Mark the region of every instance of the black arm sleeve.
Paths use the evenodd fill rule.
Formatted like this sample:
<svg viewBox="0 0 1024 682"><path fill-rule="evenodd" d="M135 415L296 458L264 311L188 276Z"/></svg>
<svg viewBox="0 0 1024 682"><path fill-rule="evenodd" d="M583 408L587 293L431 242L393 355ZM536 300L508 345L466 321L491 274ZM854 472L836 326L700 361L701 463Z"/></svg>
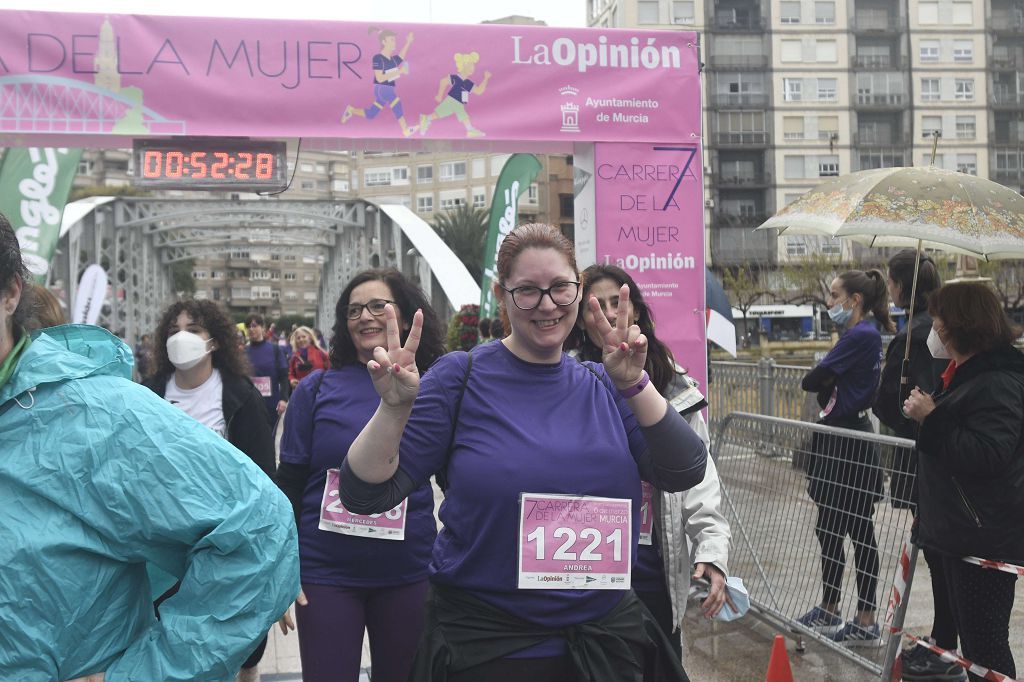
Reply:
<svg viewBox="0 0 1024 682"><path fill-rule="evenodd" d="M340 467L340 499L345 508L357 514L382 513L395 507L416 489L415 483L400 467L388 481L376 484L367 483L354 474L348 464L347 456Z"/></svg>
<svg viewBox="0 0 1024 682"><path fill-rule="evenodd" d="M707 451L703 442L679 413L672 409L667 409L664 417L654 425L640 428L648 447L638 458L638 467L642 478L660 490L671 492L686 490L702 482L705 474Z"/></svg>
<svg viewBox="0 0 1024 682"><path fill-rule="evenodd" d="M836 373L829 368L819 365L806 374L803 378L801 384L802 391L811 392L820 392L827 389L830 390L835 383L836 377Z"/></svg>
<svg viewBox="0 0 1024 682"><path fill-rule="evenodd" d="M275 478L276 458L274 447L274 438L266 419L266 411L262 397L254 387L246 382L248 386L248 394L235 419L230 436L231 442L243 452L270 477Z"/></svg>
<svg viewBox="0 0 1024 682"><path fill-rule="evenodd" d="M286 496L291 504L297 527L298 526L302 499L306 483L309 477L310 469L308 465L285 462L281 462L277 469L275 481L279 488Z"/></svg>

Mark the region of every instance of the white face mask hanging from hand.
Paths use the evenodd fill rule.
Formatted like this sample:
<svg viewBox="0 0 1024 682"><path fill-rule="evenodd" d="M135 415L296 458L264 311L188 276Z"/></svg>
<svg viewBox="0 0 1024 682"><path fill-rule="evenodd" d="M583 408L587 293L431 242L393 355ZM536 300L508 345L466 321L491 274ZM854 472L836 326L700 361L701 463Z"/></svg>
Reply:
<svg viewBox="0 0 1024 682"><path fill-rule="evenodd" d="M951 357L948 351L942 342L937 332L932 328L927 339L927 346L934 359L950 359Z"/></svg>
<svg viewBox="0 0 1024 682"><path fill-rule="evenodd" d="M207 348L210 340L205 340L196 334L186 331L179 331L167 339L167 344L168 359L177 369L186 370L196 366L211 350Z"/></svg>

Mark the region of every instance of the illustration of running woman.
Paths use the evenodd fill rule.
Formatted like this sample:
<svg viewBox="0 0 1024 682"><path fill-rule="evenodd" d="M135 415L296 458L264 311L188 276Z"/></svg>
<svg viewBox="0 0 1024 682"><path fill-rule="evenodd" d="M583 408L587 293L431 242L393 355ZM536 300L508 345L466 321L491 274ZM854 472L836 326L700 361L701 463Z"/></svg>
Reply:
<svg viewBox="0 0 1024 682"><path fill-rule="evenodd" d="M409 67L405 59L414 36L411 31L407 36L403 48L395 55L396 39L393 31L369 27L369 33L378 35L381 51L372 58L372 67L374 75L374 102L366 108L358 108L351 105L347 106L341 118L341 124L347 122L353 115L373 119L386 107L390 108L395 117L399 121L404 136L408 137L416 132L418 126L409 126L405 119L402 103L396 92L396 80L409 72Z"/></svg>
<svg viewBox="0 0 1024 682"><path fill-rule="evenodd" d="M480 95L484 93L492 73L487 70L481 82L476 85L470 78L474 72L480 55L476 52L470 53L455 53L454 58L457 73L441 78L435 99L439 104L430 115L421 114L419 124L420 134L424 135L433 121L444 118L453 114L465 127L467 137L479 137L486 134L472 126L466 107L470 93ZM444 93L446 88L450 88L446 97Z"/></svg>

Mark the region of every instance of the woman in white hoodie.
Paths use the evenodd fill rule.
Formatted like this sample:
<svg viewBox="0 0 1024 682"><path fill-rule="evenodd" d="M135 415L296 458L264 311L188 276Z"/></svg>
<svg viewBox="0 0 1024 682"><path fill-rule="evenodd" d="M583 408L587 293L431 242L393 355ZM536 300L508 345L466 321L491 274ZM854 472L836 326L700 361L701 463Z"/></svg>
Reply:
<svg viewBox="0 0 1024 682"><path fill-rule="evenodd" d="M709 619L718 614L727 599L726 583L730 530L728 522L719 511L721 496L720 483L713 460L709 456L704 481L689 490L675 493L659 492L644 482L641 536L637 560L632 573L632 588L652 613L681 657L681 627L691 580L703 580L709 582L709 594L700 607ZM711 451L708 429L700 410L708 405L696 382L676 364L668 347L656 338L652 313L644 301L639 287L629 274L617 266L596 264L589 267L582 273L583 292L581 310L578 320L578 360L602 362L602 343L593 312L586 303L593 295L610 324L615 325L622 286L628 285L630 323L638 325L648 341L647 372L656 388L689 423Z"/></svg>

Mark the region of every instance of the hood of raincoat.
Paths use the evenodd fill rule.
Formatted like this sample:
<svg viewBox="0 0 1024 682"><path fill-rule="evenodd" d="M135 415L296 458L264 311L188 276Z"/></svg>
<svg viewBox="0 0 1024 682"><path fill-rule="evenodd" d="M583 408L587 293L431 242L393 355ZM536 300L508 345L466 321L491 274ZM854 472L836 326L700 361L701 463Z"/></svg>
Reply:
<svg viewBox="0 0 1024 682"><path fill-rule="evenodd" d="M0 388L0 404L4 404L13 398L44 384L96 375L106 375L131 379L134 360L130 347L110 332L99 327L87 325L64 325L35 332L32 336L32 342L24 351L10 380Z"/></svg>

